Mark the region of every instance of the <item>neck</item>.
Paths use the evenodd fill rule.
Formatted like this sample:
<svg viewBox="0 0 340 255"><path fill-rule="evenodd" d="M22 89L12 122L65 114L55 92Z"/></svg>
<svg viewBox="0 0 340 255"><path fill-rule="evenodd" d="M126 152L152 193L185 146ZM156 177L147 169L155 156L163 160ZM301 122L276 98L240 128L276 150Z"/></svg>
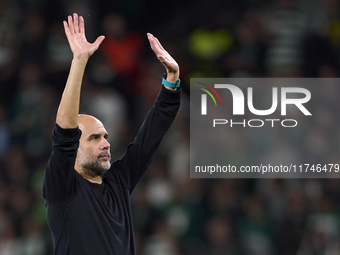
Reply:
<svg viewBox="0 0 340 255"><path fill-rule="evenodd" d="M92 183L94 183L101 184L102 182L102 176L96 175L97 176L93 176L86 174L86 172L77 164L75 164L75 169L83 178Z"/></svg>
<svg viewBox="0 0 340 255"><path fill-rule="evenodd" d="M102 183L102 179L101 176L90 177L83 173L80 173L81 176L88 181L92 183L100 184Z"/></svg>

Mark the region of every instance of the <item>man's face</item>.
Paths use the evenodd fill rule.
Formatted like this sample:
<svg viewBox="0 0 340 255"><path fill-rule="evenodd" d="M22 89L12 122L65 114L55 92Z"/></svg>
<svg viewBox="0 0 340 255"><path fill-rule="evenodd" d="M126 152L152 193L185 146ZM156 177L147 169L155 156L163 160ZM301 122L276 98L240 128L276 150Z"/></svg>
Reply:
<svg viewBox="0 0 340 255"><path fill-rule="evenodd" d="M79 128L81 129L82 133L79 143L79 146L77 156L77 163L86 176L90 177L94 177L101 176L110 168L111 164L110 144L107 140L108 134L102 123L97 119L91 116L87 115L80 115L78 119L79 119Z"/></svg>

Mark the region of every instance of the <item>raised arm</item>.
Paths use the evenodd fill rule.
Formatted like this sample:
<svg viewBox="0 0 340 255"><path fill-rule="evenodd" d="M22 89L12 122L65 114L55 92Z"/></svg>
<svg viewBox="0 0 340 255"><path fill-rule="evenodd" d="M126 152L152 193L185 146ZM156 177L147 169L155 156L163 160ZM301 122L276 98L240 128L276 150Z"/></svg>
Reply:
<svg viewBox="0 0 340 255"><path fill-rule="evenodd" d="M63 23L66 35L71 49L73 53L73 58L68 78L61 100L57 113L56 122L61 128L76 128L78 125L78 119L80 96L81 86L85 68L89 58L98 48L104 39L104 36L99 36L94 43L89 43L85 36L84 20L82 16L78 17L76 13L72 16L68 16L68 22L64 21Z"/></svg>
<svg viewBox="0 0 340 255"><path fill-rule="evenodd" d="M126 187L131 193L146 170L154 156L161 141L173 122L174 120L180 105L181 90L177 88L173 88L169 86L162 86L153 106L147 114L145 119L138 132L134 140L128 147L123 156L111 164L111 168L118 170L116 171L109 171L105 174L110 178L119 178L114 175L118 175L123 187ZM164 66L166 68L167 76L166 80L175 84L179 77L179 65L162 46L156 37L149 33L147 35L152 49L159 60Z"/></svg>
<svg viewBox="0 0 340 255"><path fill-rule="evenodd" d="M180 71L179 70L179 66L177 63L171 56L162 46L158 39L151 34L152 33L147 33L147 35L151 48L157 57L160 62L162 63L165 68L167 72L167 76L166 80L170 82L175 83L179 78ZM164 85L167 89L174 90L176 90L176 88L172 88Z"/></svg>

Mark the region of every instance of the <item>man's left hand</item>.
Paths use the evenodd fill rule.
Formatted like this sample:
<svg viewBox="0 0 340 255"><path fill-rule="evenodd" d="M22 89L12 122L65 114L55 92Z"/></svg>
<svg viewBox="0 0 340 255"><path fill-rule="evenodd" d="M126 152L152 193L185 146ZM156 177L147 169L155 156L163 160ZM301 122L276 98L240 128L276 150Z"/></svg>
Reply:
<svg viewBox="0 0 340 255"><path fill-rule="evenodd" d="M163 47L157 38L152 35L151 33L147 33L147 36L150 43L151 49L152 49L159 60L163 65L166 69L167 73L167 77L166 80L170 82L174 83L178 80L179 76L179 66L177 63L171 56Z"/></svg>

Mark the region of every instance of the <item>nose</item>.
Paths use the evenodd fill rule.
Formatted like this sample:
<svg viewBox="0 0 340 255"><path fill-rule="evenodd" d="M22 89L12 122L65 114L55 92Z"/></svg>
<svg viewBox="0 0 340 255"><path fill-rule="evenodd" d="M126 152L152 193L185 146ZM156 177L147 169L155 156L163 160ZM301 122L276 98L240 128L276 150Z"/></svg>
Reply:
<svg viewBox="0 0 340 255"><path fill-rule="evenodd" d="M104 138L102 144L101 149L104 150L108 150L110 147L110 143L107 141L108 140Z"/></svg>

